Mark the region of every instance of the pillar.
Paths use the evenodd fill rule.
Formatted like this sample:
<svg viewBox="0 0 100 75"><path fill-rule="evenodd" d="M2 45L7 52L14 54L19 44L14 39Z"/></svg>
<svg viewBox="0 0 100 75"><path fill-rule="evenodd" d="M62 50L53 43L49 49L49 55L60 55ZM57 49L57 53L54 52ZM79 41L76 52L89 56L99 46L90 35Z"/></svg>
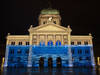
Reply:
<svg viewBox="0 0 100 75"><path fill-rule="evenodd" d="M32 67L32 45L30 45L29 51L28 62L27 68L28 67Z"/></svg>
<svg viewBox="0 0 100 75"><path fill-rule="evenodd" d="M93 50L93 45L90 49L91 53L90 51L91 55L91 61L92 67L95 67L95 62Z"/></svg>
<svg viewBox="0 0 100 75"><path fill-rule="evenodd" d="M61 35L61 45L64 45L63 35Z"/></svg>
<svg viewBox="0 0 100 75"><path fill-rule="evenodd" d="M30 45L32 45L32 34L30 32Z"/></svg>
<svg viewBox="0 0 100 75"><path fill-rule="evenodd" d="M69 60L69 67L72 67L73 66L72 62L72 58L71 47L71 41L70 32L68 35L68 48Z"/></svg>
<svg viewBox="0 0 100 75"><path fill-rule="evenodd" d="M53 40L54 46L56 43L56 38L54 34L53 36Z"/></svg>
<svg viewBox="0 0 100 75"><path fill-rule="evenodd" d="M5 57L4 67L7 67L8 65L8 60L9 50L9 46L6 46L6 50Z"/></svg>

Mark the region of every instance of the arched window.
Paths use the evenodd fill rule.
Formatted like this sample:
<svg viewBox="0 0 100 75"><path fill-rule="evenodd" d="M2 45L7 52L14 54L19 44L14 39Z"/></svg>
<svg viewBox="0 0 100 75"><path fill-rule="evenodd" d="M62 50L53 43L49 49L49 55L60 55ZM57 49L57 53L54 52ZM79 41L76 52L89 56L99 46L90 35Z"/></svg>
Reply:
<svg viewBox="0 0 100 75"><path fill-rule="evenodd" d="M41 46L45 46L45 42L44 41L40 41L39 45Z"/></svg>
<svg viewBox="0 0 100 75"><path fill-rule="evenodd" d="M86 45L88 45L88 42L86 41L83 43Z"/></svg>
<svg viewBox="0 0 100 75"><path fill-rule="evenodd" d="M29 45L29 42L26 42L26 45Z"/></svg>
<svg viewBox="0 0 100 75"><path fill-rule="evenodd" d="M19 42L19 45L22 45L22 42Z"/></svg>
<svg viewBox="0 0 100 75"><path fill-rule="evenodd" d="M11 45L15 45L15 42L11 42Z"/></svg>
<svg viewBox="0 0 100 75"><path fill-rule="evenodd" d="M71 45L74 45L74 42L72 40Z"/></svg>
<svg viewBox="0 0 100 75"><path fill-rule="evenodd" d="M61 43L58 39L56 42L56 46L60 46L61 44Z"/></svg>
<svg viewBox="0 0 100 75"><path fill-rule="evenodd" d="M79 45L81 45L81 42L79 41L76 43Z"/></svg>
<svg viewBox="0 0 100 75"><path fill-rule="evenodd" d="M48 46L53 46L53 41L51 40L48 41Z"/></svg>

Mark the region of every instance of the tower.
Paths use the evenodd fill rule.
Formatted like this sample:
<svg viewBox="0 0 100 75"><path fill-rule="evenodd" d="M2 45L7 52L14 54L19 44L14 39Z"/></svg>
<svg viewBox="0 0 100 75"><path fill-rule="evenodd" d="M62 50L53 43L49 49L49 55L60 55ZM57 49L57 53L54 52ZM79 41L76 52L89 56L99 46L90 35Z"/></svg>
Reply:
<svg viewBox="0 0 100 75"><path fill-rule="evenodd" d="M61 25L61 19L59 11L55 9L43 9L40 14L39 17L39 25L50 24L54 24Z"/></svg>

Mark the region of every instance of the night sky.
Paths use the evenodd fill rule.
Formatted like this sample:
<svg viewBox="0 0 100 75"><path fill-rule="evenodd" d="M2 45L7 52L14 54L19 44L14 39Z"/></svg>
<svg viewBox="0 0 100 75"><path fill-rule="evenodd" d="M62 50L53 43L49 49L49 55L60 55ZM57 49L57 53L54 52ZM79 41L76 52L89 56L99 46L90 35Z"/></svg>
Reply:
<svg viewBox="0 0 100 75"><path fill-rule="evenodd" d="M62 18L62 26L68 27L66 26L69 24L70 24L72 29L72 34L75 35L89 35L87 34L92 33L93 39L95 56L100 56L100 26L100 11L99 2L96 1L98 0L51 0L51 4L51 7L59 10ZM2 24L0 28L0 45L5 45L6 43L6 37L8 32L14 35L21 34L25 35L28 34L28 29L32 23L33 26L38 26L38 17L41 10L49 7L49 2L50 0L3 0L3 15L2 13L3 19ZM5 47L0 47L3 48ZM2 50L1 48L0 50Z"/></svg>

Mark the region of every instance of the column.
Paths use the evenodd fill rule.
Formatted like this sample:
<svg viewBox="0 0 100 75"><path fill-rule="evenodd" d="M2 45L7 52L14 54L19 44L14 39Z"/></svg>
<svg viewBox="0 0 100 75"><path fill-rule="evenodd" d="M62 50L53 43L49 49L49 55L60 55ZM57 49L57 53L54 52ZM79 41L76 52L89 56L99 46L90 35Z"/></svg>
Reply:
<svg viewBox="0 0 100 75"><path fill-rule="evenodd" d="M56 37L57 36L53 35L53 40L54 46L56 43Z"/></svg>
<svg viewBox="0 0 100 75"><path fill-rule="evenodd" d="M45 36L45 44L47 47L47 33Z"/></svg>
<svg viewBox="0 0 100 75"><path fill-rule="evenodd" d="M61 35L61 45L64 45L63 35Z"/></svg>
<svg viewBox="0 0 100 75"><path fill-rule="evenodd" d="M28 59L28 63L27 67L32 67L32 44L29 49L29 54Z"/></svg>
<svg viewBox="0 0 100 75"><path fill-rule="evenodd" d="M93 50L93 45L91 48L90 46L91 55L91 59L92 67L95 67L95 63Z"/></svg>
<svg viewBox="0 0 100 75"><path fill-rule="evenodd" d="M70 32L68 35L68 48L69 60L69 67L72 67L73 66L72 62L72 58L71 47L71 41Z"/></svg>
<svg viewBox="0 0 100 75"><path fill-rule="evenodd" d="M5 58L4 67L7 67L8 65L8 60L9 50L9 46L7 44L6 49Z"/></svg>
<svg viewBox="0 0 100 75"><path fill-rule="evenodd" d="M77 41L74 41L74 45L77 45Z"/></svg>
<svg viewBox="0 0 100 75"><path fill-rule="evenodd" d="M81 43L81 45L84 45L84 40L82 40Z"/></svg>
<svg viewBox="0 0 100 75"><path fill-rule="evenodd" d="M37 41L37 45L39 45L39 35L37 33L37 40L36 38Z"/></svg>
<svg viewBox="0 0 100 75"><path fill-rule="evenodd" d="M30 32L30 45L32 45L32 34Z"/></svg>
<svg viewBox="0 0 100 75"><path fill-rule="evenodd" d="M68 46L68 50L69 58L69 67L72 67L73 66L72 61L72 55L71 50L71 46Z"/></svg>

